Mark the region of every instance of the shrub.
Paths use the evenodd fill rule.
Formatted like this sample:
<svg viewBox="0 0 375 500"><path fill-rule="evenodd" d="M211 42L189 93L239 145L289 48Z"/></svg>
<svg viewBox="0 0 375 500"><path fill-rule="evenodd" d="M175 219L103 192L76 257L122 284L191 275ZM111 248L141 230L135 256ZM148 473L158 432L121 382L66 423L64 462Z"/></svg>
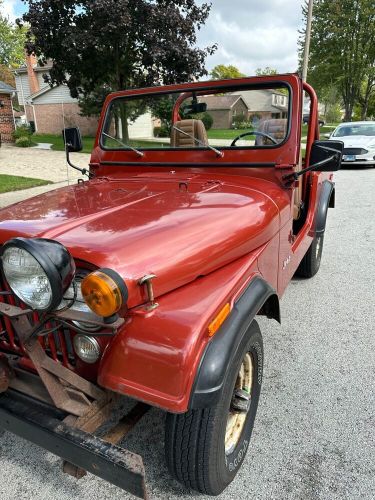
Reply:
<svg viewBox="0 0 375 500"><path fill-rule="evenodd" d="M161 125L160 127L155 127L154 130L154 137L164 138L170 136L170 132L169 128L165 125Z"/></svg>
<svg viewBox="0 0 375 500"><path fill-rule="evenodd" d="M19 147L29 147L33 144L32 143L30 136L21 136L15 140L15 145Z"/></svg>
<svg viewBox="0 0 375 500"><path fill-rule="evenodd" d="M32 133L31 127L28 125L21 125L17 127L13 133L13 137L15 141L16 140L20 138L31 137Z"/></svg>
<svg viewBox="0 0 375 500"><path fill-rule="evenodd" d="M239 124L244 122L246 121L244 112L240 114L236 114L238 115L233 116L232 125L235 129L239 128Z"/></svg>
<svg viewBox="0 0 375 500"><path fill-rule="evenodd" d="M204 112L204 113L193 114L188 117L190 118L202 121L207 131L211 129L214 121L212 117L208 112Z"/></svg>
<svg viewBox="0 0 375 500"><path fill-rule="evenodd" d="M252 131L252 123L248 121L243 121L241 122L233 123L233 128L236 129L240 130L251 129Z"/></svg>

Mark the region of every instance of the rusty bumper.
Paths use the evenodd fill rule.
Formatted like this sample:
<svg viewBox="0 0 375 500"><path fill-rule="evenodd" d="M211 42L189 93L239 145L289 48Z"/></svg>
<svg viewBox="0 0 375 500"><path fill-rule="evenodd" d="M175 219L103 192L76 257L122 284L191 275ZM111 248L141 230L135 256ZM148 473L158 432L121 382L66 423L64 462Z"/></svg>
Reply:
<svg viewBox="0 0 375 500"><path fill-rule="evenodd" d="M147 498L145 483L145 473L142 458L139 456L88 433L68 425L63 421L67 414L62 411L12 390L0 394L0 429L5 429L42 447L80 468L108 481L140 498Z"/></svg>

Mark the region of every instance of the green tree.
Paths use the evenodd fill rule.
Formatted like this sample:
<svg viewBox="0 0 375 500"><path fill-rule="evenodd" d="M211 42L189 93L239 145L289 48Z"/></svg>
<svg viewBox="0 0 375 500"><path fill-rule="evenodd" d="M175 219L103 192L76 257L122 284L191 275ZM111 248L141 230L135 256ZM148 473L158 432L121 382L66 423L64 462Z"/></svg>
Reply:
<svg viewBox="0 0 375 500"><path fill-rule="evenodd" d="M270 76L278 74L278 72L276 69L266 66L268 67L262 68L257 68L255 72L256 76Z"/></svg>
<svg viewBox="0 0 375 500"><path fill-rule="evenodd" d="M334 85L339 90L345 110L345 120L351 121L354 107L359 98L363 83L369 75L374 65L375 29L375 17L374 0L315 0L314 4L308 80L319 92ZM304 46L304 33L302 31L300 41L300 56L302 55ZM306 20L307 12L307 2L303 7L303 14Z"/></svg>
<svg viewBox="0 0 375 500"><path fill-rule="evenodd" d="M217 80L225 79L238 78L244 77L247 75L245 75L236 67L232 65L225 65L221 64L216 66L211 70L210 75L212 79Z"/></svg>
<svg viewBox="0 0 375 500"><path fill-rule="evenodd" d="M197 32L205 22L212 6L206 2L199 6L192 0L24 0L30 8L18 24L28 23L27 50L36 54L42 64L51 59L53 64L48 77L49 84L67 84L73 97L79 97L83 113L98 114L104 98L109 92L131 88L182 82L206 75L205 64L206 55L213 53L217 46L202 48L197 47Z"/></svg>
<svg viewBox="0 0 375 500"><path fill-rule="evenodd" d="M360 116L361 120L365 120L368 114L370 104L373 98L375 100L375 64L368 72L361 86L358 98L358 102L360 107Z"/></svg>
<svg viewBox="0 0 375 500"><path fill-rule="evenodd" d="M3 1L0 0L0 65L7 67L11 67L15 68L19 66L24 62L25 56L24 50L25 40L25 28L21 28L11 23L2 11Z"/></svg>

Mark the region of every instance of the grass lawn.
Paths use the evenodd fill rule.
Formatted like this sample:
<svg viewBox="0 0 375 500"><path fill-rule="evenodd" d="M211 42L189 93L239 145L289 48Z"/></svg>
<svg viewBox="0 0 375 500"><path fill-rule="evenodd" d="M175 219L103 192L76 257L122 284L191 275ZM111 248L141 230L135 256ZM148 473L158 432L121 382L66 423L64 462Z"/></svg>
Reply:
<svg viewBox="0 0 375 500"><path fill-rule="evenodd" d="M49 143L53 144L52 149L56 151L64 151L64 144L63 140L62 135L42 134L34 134L32 137L33 142L38 143ZM152 147L154 145L157 147L163 147L161 143L151 141L131 140L130 145L136 148L148 147ZM95 137L90 137L84 136L82 139L83 144L83 148L82 153L91 153L94 145Z"/></svg>
<svg viewBox="0 0 375 500"><path fill-rule="evenodd" d="M209 140L210 139L223 139L232 140L238 136L242 134L247 132L251 132L251 130L249 129L235 130L237 129L211 129L207 132ZM249 136L244 138L244 140L248 139L249 140L254 140L254 136Z"/></svg>
<svg viewBox="0 0 375 500"><path fill-rule="evenodd" d="M53 144L52 149L56 151L64 151L64 144L63 140L62 135L42 134L34 134L32 137L32 141L35 143L49 143ZM94 139L93 137L82 137L83 144L83 148L82 153L91 153L92 149L93 149Z"/></svg>
<svg viewBox="0 0 375 500"><path fill-rule="evenodd" d="M51 181L43 180L42 179L28 178L25 177L0 174L0 193L2 193L19 190L50 184L52 183Z"/></svg>

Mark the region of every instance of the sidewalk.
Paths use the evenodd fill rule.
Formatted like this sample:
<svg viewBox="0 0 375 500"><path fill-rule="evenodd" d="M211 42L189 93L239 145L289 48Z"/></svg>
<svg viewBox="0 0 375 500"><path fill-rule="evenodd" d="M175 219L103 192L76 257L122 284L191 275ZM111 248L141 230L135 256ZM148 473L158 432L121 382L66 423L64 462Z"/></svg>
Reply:
<svg viewBox="0 0 375 500"><path fill-rule="evenodd" d="M0 149L0 174L4 174L43 179L52 181L53 184L18 191L14 191L0 194L0 208L23 200L54 189L68 185L68 178L70 184L75 184L78 178L82 178L82 175L77 171L66 165L65 153L61 151L57 151L29 148L19 148L14 146L3 144ZM73 163L82 168L87 167L91 156L87 154L77 154L72 156Z"/></svg>

